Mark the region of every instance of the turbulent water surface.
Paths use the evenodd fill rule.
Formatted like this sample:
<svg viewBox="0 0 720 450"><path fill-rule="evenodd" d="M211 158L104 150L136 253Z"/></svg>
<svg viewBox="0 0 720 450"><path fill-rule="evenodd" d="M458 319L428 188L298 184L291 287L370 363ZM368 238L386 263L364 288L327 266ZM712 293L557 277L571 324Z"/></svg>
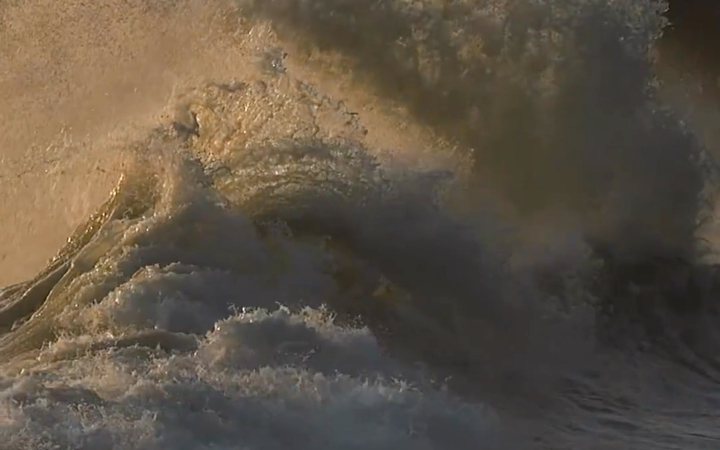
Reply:
<svg viewBox="0 0 720 450"><path fill-rule="evenodd" d="M0 449L720 449L720 275L715 265L716 117L698 104L666 63L659 79L654 64L667 5L657 0L212 0L38 1L0 4L0 281L7 286L0 291Z"/></svg>

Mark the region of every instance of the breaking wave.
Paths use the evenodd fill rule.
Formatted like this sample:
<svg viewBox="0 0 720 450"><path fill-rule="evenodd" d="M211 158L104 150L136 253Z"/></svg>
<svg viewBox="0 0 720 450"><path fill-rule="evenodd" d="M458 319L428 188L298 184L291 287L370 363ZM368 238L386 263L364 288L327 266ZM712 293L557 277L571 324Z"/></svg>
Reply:
<svg viewBox="0 0 720 450"><path fill-rule="evenodd" d="M435 1L281 0L153 3L135 0L121 6L7 4L0 11L4 47L23 41L30 59L17 52L2 57L15 72L0 73L0 91L14 101L0 134L8 153L0 178L8 204L3 233L22 233L12 220L28 208L21 200L29 176L55 202L42 208L42 223L84 191L86 207L65 245L38 274L0 291L0 435L7 449L223 449L678 448L704 448L720 438L713 425L720 372L717 293L720 288L712 243L702 240L713 222L715 168L706 140L659 96L667 87L655 78L650 52L665 26L663 3L649 0ZM20 122L34 128L37 142L54 139L51 125L63 123L63 141L12 155L31 135L11 132ZM17 253L1 263L11 271L23 254ZM36 87L54 81L53 94ZM102 188L119 180L106 199Z"/></svg>

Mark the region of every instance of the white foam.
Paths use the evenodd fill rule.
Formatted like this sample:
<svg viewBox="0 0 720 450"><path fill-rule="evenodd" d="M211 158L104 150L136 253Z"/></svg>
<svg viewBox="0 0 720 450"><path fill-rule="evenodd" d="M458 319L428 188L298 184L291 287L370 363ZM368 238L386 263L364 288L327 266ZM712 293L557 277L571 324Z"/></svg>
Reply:
<svg viewBox="0 0 720 450"><path fill-rule="evenodd" d="M350 448L407 449L437 448L452 444L452 448L492 448L498 419L487 406L462 403L447 394L419 389L392 377L401 374L399 366L382 353L367 330L336 327L320 310L307 310L297 315L280 308L272 312L264 310L249 310L217 323L193 355L169 355L137 348L117 349L41 365L30 373L2 379L0 437L8 450L53 448L180 449L341 449ZM58 351L62 354L70 343L63 342L47 349L45 357Z"/></svg>

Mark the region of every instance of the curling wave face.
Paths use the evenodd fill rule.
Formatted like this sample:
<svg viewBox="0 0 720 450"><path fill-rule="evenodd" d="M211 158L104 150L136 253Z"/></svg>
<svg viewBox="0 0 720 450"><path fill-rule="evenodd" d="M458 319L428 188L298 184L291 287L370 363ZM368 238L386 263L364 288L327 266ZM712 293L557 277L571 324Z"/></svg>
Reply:
<svg viewBox="0 0 720 450"><path fill-rule="evenodd" d="M449 264L477 265L477 245L437 209L435 185L448 174L386 174L357 138L363 134L351 114L308 86L287 78L269 78L206 87L184 94L178 115L191 121L160 128L138 147L144 164L123 178L110 197L88 221L79 227L55 259L34 279L3 290L3 334L0 349L6 370L36 373L7 389L7 400L16 407L4 434L16 449L45 442L33 426L22 429L23 421L35 422L33 405L47 392L65 392L66 398L43 413L55 422L52 443L67 446L106 446L120 438L132 448L227 445L312 448L401 448L434 447L440 442L471 448L492 440L493 415L485 406L462 404L447 394L425 394L409 384L419 376L384 354L368 329L333 325L333 315L391 314L420 330L427 352L453 348L450 327L408 307L408 294L391 278L415 289L454 290L470 300L482 284L450 270ZM74 372L80 366L118 372L99 376L129 376L112 396L85 385L94 375ZM188 403L187 395L197 397L197 419L170 411L165 403ZM55 387L45 376L74 373L76 387ZM438 237L458 250L452 261L441 253L431 259L424 256L440 250ZM343 124L333 136L327 136L323 120ZM98 432L77 429L80 423L90 420ZM133 360L129 366L120 361L124 354ZM101 362L118 359L114 369Z"/></svg>
<svg viewBox="0 0 720 450"><path fill-rule="evenodd" d="M704 448L717 437L711 419L716 407L720 337L716 339L718 276L714 265L702 264L696 231L708 199L709 169L700 143L655 101L648 48L661 32L661 5L651 1L446 2L274 1L218 2L210 23L233 32L244 58L243 76L198 84L174 91L168 120L127 145L134 160L106 201L74 232L54 259L32 279L0 290L0 400L3 405L0 439L9 449L62 448L294 449L597 448ZM359 110L347 105L322 74L332 68ZM388 150L406 134L418 136L411 144ZM152 14L179 14L179 5ZM358 99L382 98L370 106Z"/></svg>

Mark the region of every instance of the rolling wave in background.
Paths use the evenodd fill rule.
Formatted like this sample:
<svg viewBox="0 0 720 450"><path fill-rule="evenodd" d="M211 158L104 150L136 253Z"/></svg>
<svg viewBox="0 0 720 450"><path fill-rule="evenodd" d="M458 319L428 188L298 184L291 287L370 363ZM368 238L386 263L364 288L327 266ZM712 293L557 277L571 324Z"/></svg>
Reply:
<svg viewBox="0 0 720 450"><path fill-rule="evenodd" d="M717 415L720 404L719 272L715 263L716 146L712 106L702 105L673 70L682 65L672 47L661 45L667 4L650 0L376 0L99 1L6 1L0 8L0 199L0 283L0 428L0 448L23 449L704 449L718 446Z"/></svg>

